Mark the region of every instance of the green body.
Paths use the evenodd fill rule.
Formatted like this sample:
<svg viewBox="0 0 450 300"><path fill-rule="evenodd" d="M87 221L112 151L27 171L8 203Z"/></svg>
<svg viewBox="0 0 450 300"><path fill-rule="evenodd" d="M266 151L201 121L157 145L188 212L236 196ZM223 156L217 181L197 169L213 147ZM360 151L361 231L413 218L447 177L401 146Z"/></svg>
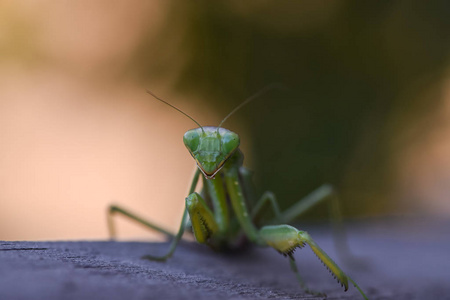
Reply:
<svg viewBox="0 0 450 300"><path fill-rule="evenodd" d="M347 290L349 281L354 284L365 300L367 297L353 280L343 272L339 266L317 245L307 232L299 230L289 225L275 225L282 223L288 223L305 212L314 205L325 200L331 200L334 210L338 212L335 194L332 188L328 185L324 185L303 199L286 211L281 213L274 195L269 192L264 193L259 200L251 199L253 195L250 172L243 167L243 155L239 149L239 135L220 127L201 127L187 131L183 139L185 145L196 162L198 168L193 178L189 193L185 201L186 208L177 234L173 235L168 231L142 219L117 206L110 206L110 216L114 213L120 213L146 226L172 237L173 239L167 254L163 256L145 256L146 259L163 261L171 257L185 230L191 229L197 242L207 245L216 250L235 248L239 247L243 240L247 240L259 246L273 248L288 258L291 266L302 288L310 294L324 296L324 294L310 290L304 283L295 264L293 253L295 249L308 245L311 249L343 287ZM255 223L262 209L267 203L271 206L275 216L272 220ZM201 173L203 177L203 187L199 194L195 191ZM111 216L109 222L110 233L115 235ZM341 236L338 240L338 245L345 239ZM155 97L167 104L164 100ZM190 227L188 223L188 216L190 221ZM249 98L244 104L253 98Z"/></svg>

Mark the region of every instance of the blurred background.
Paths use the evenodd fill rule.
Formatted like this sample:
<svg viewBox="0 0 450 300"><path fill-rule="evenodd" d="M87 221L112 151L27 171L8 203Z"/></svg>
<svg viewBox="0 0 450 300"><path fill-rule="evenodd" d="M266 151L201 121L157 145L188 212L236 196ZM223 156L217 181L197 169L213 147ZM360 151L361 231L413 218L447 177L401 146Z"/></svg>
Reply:
<svg viewBox="0 0 450 300"><path fill-rule="evenodd" d="M186 1L90 1L60 2L43 0L35 3L0 2L0 240L107 239L106 211L109 204L117 203L174 231L178 226L195 164L181 142L185 130L196 127L192 121L150 97L145 90L149 89L195 118L201 125L218 125L223 117L246 98L274 81L290 87L288 91L273 90L246 106L226 122L225 127L240 134L246 165L255 171L255 181L259 192L270 190L276 193L282 208L286 208L323 183L332 183L340 192L345 217L355 219L413 216L450 217L450 1L327 1ZM147 238L156 236L129 221L117 218L119 236L126 239ZM325 205L311 211L311 218L327 218Z"/></svg>

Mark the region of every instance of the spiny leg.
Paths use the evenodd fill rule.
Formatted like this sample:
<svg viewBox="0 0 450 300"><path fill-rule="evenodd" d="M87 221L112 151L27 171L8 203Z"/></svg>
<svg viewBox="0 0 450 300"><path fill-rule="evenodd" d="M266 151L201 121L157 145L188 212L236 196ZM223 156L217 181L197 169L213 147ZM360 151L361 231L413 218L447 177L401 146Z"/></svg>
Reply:
<svg viewBox="0 0 450 300"><path fill-rule="evenodd" d="M111 205L108 210L107 216L108 228L110 238L114 239L116 236L116 232L114 224L113 216L117 213L122 215L148 228L152 229L165 235L169 237L175 237L172 233L150 222L149 222L133 213L130 212L120 207L113 205Z"/></svg>
<svg viewBox="0 0 450 300"><path fill-rule="evenodd" d="M295 263L293 253L296 247L303 247L305 242L296 243L297 236L299 231L293 227L288 225L280 225L276 226L265 226L259 230L259 234L267 245L271 246L284 255L289 257L289 260L291 269L295 274L300 285L307 293L318 296L326 296L325 294L309 289L302 278ZM280 212L276 197L273 193L268 191L264 193L253 208L251 214L252 219L259 214L265 203L269 202L275 215L273 222L286 222L290 221L305 211L311 206L315 205L315 203L330 195L332 191L329 186L323 186L307 197L306 200L301 199L301 208L299 204L282 214Z"/></svg>
<svg viewBox="0 0 450 300"><path fill-rule="evenodd" d="M366 264L360 259L356 258L356 256L351 253L346 232L343 221L338 195L332 185L326 184L321 186L299 201L291 207L282 213L282 219L284 223L288 223L294 220L316 205L328 200L329 214L331 220L333 235L333 240L339 256L346 264L354 266L363 266Z"/></svg>
<svg viewBox="0 0 450 300"><path fill-rule="evenodd" d="M356 283L356 282L346 275L342 270L315 242L309 235L307 232L298 230L290 225L275 225L271 226L265 226L260 229L259 233L261 237L268 246L270 246L279 252L291 258L291 268L295 273L301 286L304 287L305 285L293 260L293 253L296 248L301 248L308 244L311 249L337 280L345 289L346 292L348 289L348 280L356 287L363 297L367 300L366 296ZM312 292L308 288L304 290L310 294Z"/></svg>
<svg viewBox="0 0 450 300"><path fill-rule="evenodd" d="M347 237L342 218L342 214L340 208L340 203L337 194L331 185L326 184L320 187L299 201L293 206L286 211L280 214L277 201L275 196L273 193L269 192L264 193L253 209L252 212L252 219L256 216L262 208L265 203L269 202L276 217L268 224L277 224L290 222L316 205L328 199L329 214L331 218L333 234L333 241L336 246L339 257L348 265L365 268L367 264L364 260L357 257L351 253L348 243Z"/></svg>
<svg viewBox="0 0 450 300"><path fill-rule="evenodd" d="M234 164L224 168L225 173L225 183L229 194L232 207L241 228L249 240L260 246L269 246L286 255L292 254L295 249L304 245L307 243L323 263L344 286L348 289L348 280L354 283L365 299L367 298L354 281L348 278L345 274L309 236L306 232L300 231L293 227L288 225L265 226L258 230L251 220L250 215L245 205L245 201L239 180L238 171ZM231 158L237 161L242 160L242 156L238 153ZM298 274L297 268L291 265L291 268ZM304 284L300 277L298 276L300 283Z"/></svg>
<svg viewBox="0 0 450 300"><path fill-rule="evenodd" d="M273 248L285 256L289 257L290 268L294 273L301 287L306 293L317 296L321 296L326 297L326 294L316 291L312 290L307 286L299 272L293 255L296 248L303 248L305 245L305 241L299 239L299 231L293 227L289 225L274 225L272 226L265 226L260 229L259 233L267 245Z"/></svg>
<svg viewBox="0 0 450 300"><path fill-rule="evenodd" d="M211 238L219 235L219 226L214 217L214 215L207 205L202 197L197 193L191 193L186 199L186 209L189 214L194 235L198 243L205 244L213 245Z"/></svg>

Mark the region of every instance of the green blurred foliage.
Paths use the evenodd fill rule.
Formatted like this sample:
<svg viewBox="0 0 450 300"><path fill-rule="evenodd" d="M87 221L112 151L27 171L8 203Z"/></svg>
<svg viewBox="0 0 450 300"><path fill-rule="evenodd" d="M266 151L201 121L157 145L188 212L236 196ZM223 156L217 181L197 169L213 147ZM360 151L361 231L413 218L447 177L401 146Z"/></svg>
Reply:
<svg viewBox="0 0 450 300"><path fill-rule="evenodd" d="M438 96L426 102L414 95L441 81L448 66L450 42L450 1L252 1L243 3L236 1L202 1L172 1L166 25L157 40L144 41L133 59L132 67L138 76L146 82L158 76L177 74L175 88L182 93L198 93L225 115L243 100L268 84L278 82L290 87L289 91L272 91L239 111L225 126L233 129L233 122L243 122L251 134L254 152L245 154L253 156L256 183L262 190L271 190L276 193L284 209L323 183L332 183L340 190L346 215L374 215L396 212L395 202L392 198L394 158L392 143L398 131L423 115L436 109L442 100Z"/></svg>

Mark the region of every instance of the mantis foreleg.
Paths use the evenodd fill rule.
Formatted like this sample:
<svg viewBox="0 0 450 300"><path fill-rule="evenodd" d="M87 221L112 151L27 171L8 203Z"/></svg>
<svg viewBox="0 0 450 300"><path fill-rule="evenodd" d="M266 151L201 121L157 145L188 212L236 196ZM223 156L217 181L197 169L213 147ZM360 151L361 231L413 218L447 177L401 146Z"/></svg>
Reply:
<svg viewBox="0 0 450 300"><path fill-rule="evenodd" d="M186 199L186 209L189 213L192 226L195 238L196 238L197 242L204 244L208 242L209 238L218 233L219 227L215 219L214 220L214 215L208 207L202 197L197 193L191 193Z"/></svg>
<svg viewBox="0 0 450 300"><path fill-rule="evenodd" d="M235 215L243 230L250 240L262 246L269 246L273 248L293 260L293 253L296 248L302 247L307 243L312 250L322 262L336 278L347 291L348 287L348 281L351 281L358 289L366 300L367 298L354 281L349 278L340 268L312 239L308 233L299 230L289 225L281 225L265 226L258 230L252 222L247 210L238 174L238 169L232 165L225 170L225 181ZM297 212L309 207L317 201L312 201L332 194L332 190L327 185L315 192L323 197L311 197L301 204L297 204L294 208ZM293 261L291 261L291 269L295 272L301 286L304 287L306 292L316 294L318 294L306 288L304 283L299 274L298 270ZM292 220L294 213L285 213L282 218L286 221ZM234 158L237 162L240 158L238 153ZM274 201L274 198L267 200L261 200L262 201ZM262 206L263 203L256 207Z"/></svg>
<svg viewBox="0 0 450 300"><path fill-rule="evenodd" d="M284 212L282 214L283 223L289 223L303 214L313 207L325 201L328 201L329 215L331 220L333 233L333 238L339 257L348 264L353 265L357 264L360 265L360 260L355 259L355 255L352 255L348 245L348 241L342 218L342 215L340 207L340 202L337 194L333 186L326 184L321 186L300 200L295 204ZM276 224L273 220L270 224Z"/></svg>
<svg viewBox="0 0 450 300"><path fill-rule="evenodd" d="M259 234L265 243L290 258L291 269L295 272L300 284L305 290L307 292L315 294L317 293L306 288L304 283L298 272L297 268L293 259L293 253L296 248L301 248L308 244L311 249L327 268L338 281L345 289L347 292L348 286L348 280L352 283L366 300L368 299L356 283L342 271L338 265L321 249L309 235L307 232L298 230L290 225L275 225L271 226L265 226L260 229Z"/></svg>

